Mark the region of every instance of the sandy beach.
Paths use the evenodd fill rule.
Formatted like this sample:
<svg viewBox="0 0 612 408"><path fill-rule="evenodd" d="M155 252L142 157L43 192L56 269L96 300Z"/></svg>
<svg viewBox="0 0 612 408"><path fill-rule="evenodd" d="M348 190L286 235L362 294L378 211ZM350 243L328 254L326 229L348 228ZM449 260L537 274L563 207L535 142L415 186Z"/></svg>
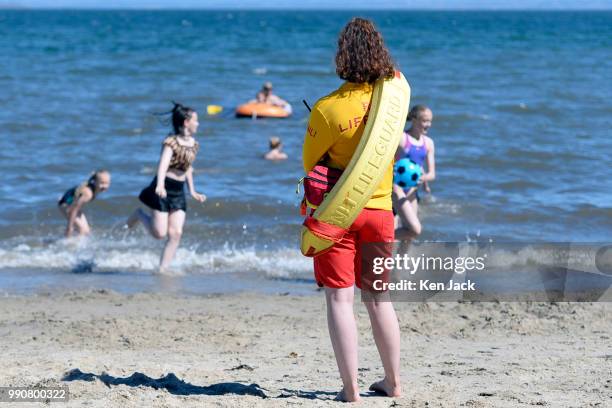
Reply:
<svg viewBox="0 0 612 408"><path fill-rule="evenodd" d="M335 406L333 399L341 385L328 337L322 292L310 297L249 294L209 296L170 294L122 294L104 290L0 297L1 318L0 327L0 386L68 385L71 397L67 406L120 407L145 406L222 406L241 407L264 406ZM451 406L484 407L548 406L553 407L604 407L612 403L612 304L544 303L397 303L403 343L402 356L404 397L393 400L367 393L367 386L380 377L382 373L364 305L356 303L360 335L360 380L364 407L447 407Z"/></svg>

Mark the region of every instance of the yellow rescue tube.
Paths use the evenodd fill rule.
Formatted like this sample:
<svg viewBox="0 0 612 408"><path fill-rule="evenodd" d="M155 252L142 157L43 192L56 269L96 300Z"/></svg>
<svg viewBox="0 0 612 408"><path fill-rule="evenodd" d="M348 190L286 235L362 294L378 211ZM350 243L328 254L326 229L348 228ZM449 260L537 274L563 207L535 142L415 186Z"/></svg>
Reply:
<svg viewBox="0 0 612 408"><path fill-rule="evenodd" d="M249 103L238 106L236 109L236 117L257 117L280 118L285 118L290 116L290 111L286 110L282 107L263 103Z"/></svg>
<svg viewBox="0 0 612 408"><path fill-rule="evenodd" d="M393 78L378 80L375 84L367 123L360 141L349 163L336 184L313 214L311 219L304 223L312 227L303 226L301 233L301 253L306 256L317 256L331 248L338 236L337 231L348 230L378 187L388 167L393 159L405 125L410 99L410 87L402 73L397 71ZM312 228L318 225L323 228ZM332 233L326 234L326 230Z"/></svg>

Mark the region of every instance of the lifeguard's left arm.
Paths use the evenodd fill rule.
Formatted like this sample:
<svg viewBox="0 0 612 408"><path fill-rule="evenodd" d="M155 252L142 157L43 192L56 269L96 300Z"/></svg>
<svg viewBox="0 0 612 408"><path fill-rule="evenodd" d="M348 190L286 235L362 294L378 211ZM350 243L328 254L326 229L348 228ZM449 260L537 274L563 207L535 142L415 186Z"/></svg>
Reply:
<svg viewBox="0 0 612 408"><path fill-rule="evenodd" d="M315 105L310 115L306 133L304 138L303 151L303 166L305 173L308 173L324 156L334 143L333 136L326 118Z"/></svg>

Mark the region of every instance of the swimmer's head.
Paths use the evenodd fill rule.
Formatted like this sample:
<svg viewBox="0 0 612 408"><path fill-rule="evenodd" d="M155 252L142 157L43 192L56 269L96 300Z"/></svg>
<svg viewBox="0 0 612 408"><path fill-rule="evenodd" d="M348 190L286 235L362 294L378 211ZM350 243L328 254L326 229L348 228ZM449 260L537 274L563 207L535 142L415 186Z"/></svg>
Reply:
<svg viewBox="0 0 612 408"><path fill-rule="evenodd" d="M271 150L279 147L282 146L282 142L280 138L275 136L274 136L269 139L269 147Z"/></svg>
<svg viewBox="0 0 612 408"><path fill-rule="evenodd" d="M373 23L367 19L359 18L353 18L344 28L340 34L338 41L338 48L335 60L336 64L336 72L340 78L352 83L372 83L380 78L394 76L395 68L392 59L381 34L377 31Z"/></svg>
<svg viewBox="0 0 612 408"><path fill-rule="evenodd" d="M104 169L101 169L96 171L90 176L90 180L94 182L96 193L100 193L108 190L111 184L111 175L109 171Z"/></svg>
<svg viewBox="0 0 612 408"><path fill-rule="evenodd" d="M271 82L269 81L268 81L263 84L262 90L265 94L269 94L272 92L273 86Z"/></svg>
<svg viewBox="0 0 612 408"><path fill-rule="evenodd" d="M422 134L426 134L428 130L432 125L433 115L431 110L427 106L423 105L414 105L410 110L408 114L407 121L411 122L411 127L417 132Z"/></svg>

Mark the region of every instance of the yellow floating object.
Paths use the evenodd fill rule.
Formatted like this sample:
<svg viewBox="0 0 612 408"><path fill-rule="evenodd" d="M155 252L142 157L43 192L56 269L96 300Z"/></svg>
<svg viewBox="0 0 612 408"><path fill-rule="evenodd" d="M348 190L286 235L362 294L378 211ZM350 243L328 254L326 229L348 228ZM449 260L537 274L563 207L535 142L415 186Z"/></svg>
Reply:
<svg viewBox="0 0 612 408"><path fill-rule="evenodd" d="M207 105L207 114L212 116L220 113L223 111L223 107L219 105Z"/></svg>
<svg viewBox="0 0 612 408"><path fill-rule="evenodd" d="M388 167L393 159L405 125L410 99L410 86L401 72L397 72L393 78L377 80L374 87L370 111L363 135L349 163L336 184L313 214L312 224L319 224L329 230L348 229L368 202L380 183ZM324 233L312 230L305 226L301 229L301 253L306 256L320 255L333 246L335 240Z"/></svg>

